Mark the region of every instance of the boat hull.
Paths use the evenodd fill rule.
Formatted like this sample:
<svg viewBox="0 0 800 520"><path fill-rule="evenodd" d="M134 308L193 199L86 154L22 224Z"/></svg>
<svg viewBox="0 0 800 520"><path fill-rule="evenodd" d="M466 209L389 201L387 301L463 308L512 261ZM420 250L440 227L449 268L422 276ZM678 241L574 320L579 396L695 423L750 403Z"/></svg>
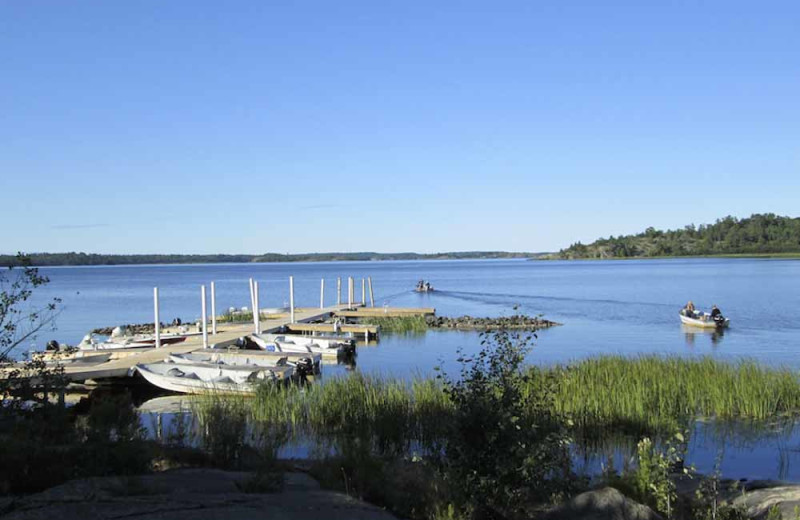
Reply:
<svg viewBox="0 0 800 520"><path fill-rule="evenodd" d="M712 329L727 328L729 324L729 319L726 318L723 322L717 322L712 319L705 320L697 318L691 318L683 315L679 315L681 322L686 325L706 329Z"/></svg>
<svg viewBox="0 0 800 520"><path fill-rule="evenodd" d="M193 364L154 363L150 364L138 364L133 369L151 384L165 390L181 393L192 394L201 394L218 393L248 395L254 394L259 384L265 381L286 381L293 371L291 367L277 367L270 369L262 367L221 368L210 364Z"/></svg>

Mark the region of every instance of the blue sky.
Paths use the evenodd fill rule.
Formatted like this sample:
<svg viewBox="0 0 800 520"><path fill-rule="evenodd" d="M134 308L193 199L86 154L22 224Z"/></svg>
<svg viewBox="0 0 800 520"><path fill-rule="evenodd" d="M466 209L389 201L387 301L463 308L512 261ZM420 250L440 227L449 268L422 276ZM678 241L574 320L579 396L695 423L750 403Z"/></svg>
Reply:
<svg viewBox="0 0 800 520"><path fill-rule="evenodd" d="M556 250L578 240L713 221L720 216L768 212L800 217L800 3L793 1L617 2L520 2L299 1L295 2L142 0L137 2L0 0L0 200L6 220L0 228L0 251L80 251L110 253L235 253L332 251Z"/></svg>

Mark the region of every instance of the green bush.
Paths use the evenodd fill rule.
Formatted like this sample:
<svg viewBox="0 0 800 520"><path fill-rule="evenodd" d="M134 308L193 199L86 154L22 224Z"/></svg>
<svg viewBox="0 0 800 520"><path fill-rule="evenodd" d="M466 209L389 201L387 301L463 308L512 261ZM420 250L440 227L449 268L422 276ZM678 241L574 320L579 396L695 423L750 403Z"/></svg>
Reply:
<svg viewBox="0 0 800 520"><path fill-rule="evenodd" d="M522 371L521 367L531 336L512 335L502 331L483 336L483 348L473 359L462 359L460 378L456 379L444 376L445 391L454 405L445 446L444 470L451 488L457 492L457 503L474 518L501 518L521 512L531 504L546 501L570 488L571 475L566 420L554 411L555 388L544 380L531 381L538 374Z"/></svg>

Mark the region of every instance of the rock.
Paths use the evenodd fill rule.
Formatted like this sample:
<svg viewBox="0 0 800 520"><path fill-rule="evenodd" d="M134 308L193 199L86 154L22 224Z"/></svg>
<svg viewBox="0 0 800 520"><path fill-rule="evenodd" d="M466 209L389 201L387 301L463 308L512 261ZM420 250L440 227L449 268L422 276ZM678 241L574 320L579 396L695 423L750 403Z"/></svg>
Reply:
<svg viewBox="0 0 800 520"><path fill-rule="evenodd" d="M66 520L106 519L132 517L143 520L186 520L209 519L232 520L257 518L309 520L320 518L365 520L391 520L395 517L379 508L337 492L321 490L315 480L302 473L287 473L283 490L273 493L245 493L240 490L240 483L252 475L248 473L195 468L131 477L94 478L71 481L37 494L18 499L7 507L4 519L25 520L53 519Z"/></svg>
<svg viewBox="0 0 800 520"><path fill-rule="evenodd" d="M777 506L785 519L793 519L798 517L796 511L800 513L800 485L771 482L752 482L744 485L744 492L739 492L737 497L732 500L732 504L736 507L741 507L750 518L762 519L767 518L770 507Z"/></svg>
<svg viewBox="0 0 800 520"><path fill-rule="evenodd" d="M662 517L647 506L631 500L614 488L608 487L586 492L576 496L568 503L548 512L542 518L548 520L661 520Z"/></svg>
<svg viewBox="0 0 800 520"><path fill-rule="evenodd" d="M469 316L463 316L454 318L439 316L426 316L426 323L429 328L445 328L463 330L497 330L501 329L510 330L524 330L533 331L558 325L561 324L537 317L533 317L522 315L514 315L509 317L487 318L476 318Z"/></svg>

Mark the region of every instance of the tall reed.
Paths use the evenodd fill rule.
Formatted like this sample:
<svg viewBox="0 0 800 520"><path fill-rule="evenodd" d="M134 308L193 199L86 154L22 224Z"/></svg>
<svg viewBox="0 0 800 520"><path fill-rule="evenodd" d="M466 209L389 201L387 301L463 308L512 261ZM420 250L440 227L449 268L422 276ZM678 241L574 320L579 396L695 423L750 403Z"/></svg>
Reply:
<svg viewBox="0 0 800 520"><path fill-rule="evenodd" d="M585 360L569 366L550 369L559 372L556 405L559 411L572 415L578 422L587 424L638 425L659 428L675 425L678 421L704 416L725 419L745 419L761 421L800 411L800 375L785 369L767 368L749 360L742 360L736 363L726 363L709 358L689 359L674 357L642 356L635 358L616 356L603 356Z"/></svg>
<svg viewBox="0 0 800 520"><path fill-rule="evenodd" d="M364 324L379 325L382 333L414 333L412 334L424 333L428 328L424 316L376 316L361 318L360 322Z"/></svg>

